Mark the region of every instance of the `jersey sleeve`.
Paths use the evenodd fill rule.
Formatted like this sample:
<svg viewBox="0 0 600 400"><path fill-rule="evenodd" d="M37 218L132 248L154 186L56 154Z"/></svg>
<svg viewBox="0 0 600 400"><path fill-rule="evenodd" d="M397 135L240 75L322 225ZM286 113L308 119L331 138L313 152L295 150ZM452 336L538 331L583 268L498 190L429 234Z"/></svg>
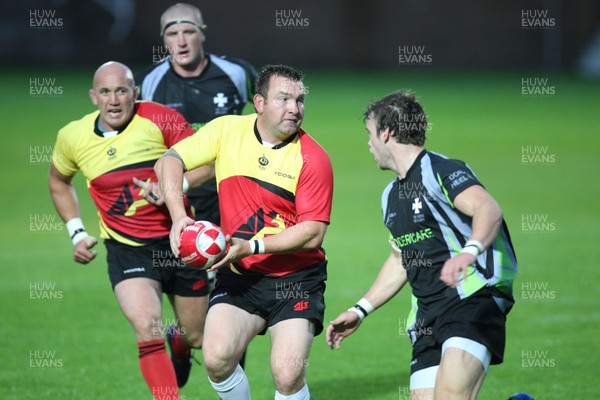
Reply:
<svg viewBox="0 0 600 400"><path fill-rule="evenodd" d="M219 149L220 135L222 128L221 118L218 118L205 125L192 135L175 144L173 148L180 156L187 171L201 166L209 164L215 160Z"/></svg>
<svg viewBox="0 0 600 400"><path fill-rule="evenodd" d="M66 128L64 128L59 131L53 150L52 159L53 164L60 173L66 176L73 176L79 169L74 156L72 146L74 140L69 140Z"/></svg>
<svg viewBox="0 0 600 400"><path fill-rule="evenodd" d="M436 178L444 195L451 204L455 201L456 196L468 188L475 185L481 185L474 173L464 162L456 160L445 160L443 163L439 163L436 167Z"/></svg>
<svg viewBox="0 0 600 400"><path fill-rule="evenodd" d="M138 112L139 116L146 118L153 122L160 130L162 133L165 145L170 148L176 143L187 137L192 136L195 132L191 126L179 112L171 108L152 102L143 101L143 102L138 103L140 108Z"/></svg>
<svg viewBox="0 0 600 400"><path fill-rule="evenodd" d="M222 57L225 59L239 65L244 69L246 77L246 84L248 96L247 101L248 102L252 103L254 94L255 84L258 74L255 68L248 62L240 59L227 57Z"/></svg>
<svg viewBox="0 0 600 400"><path fill-rule="evenodd" d="M331 212L333 193L333 173L331 163L329 158L323 149L315 142L310 141L307 151L302 151L304 162L298 183L296 194L296 209L298 217L298 222L307 221L318 221L329 223Z"/></svg>

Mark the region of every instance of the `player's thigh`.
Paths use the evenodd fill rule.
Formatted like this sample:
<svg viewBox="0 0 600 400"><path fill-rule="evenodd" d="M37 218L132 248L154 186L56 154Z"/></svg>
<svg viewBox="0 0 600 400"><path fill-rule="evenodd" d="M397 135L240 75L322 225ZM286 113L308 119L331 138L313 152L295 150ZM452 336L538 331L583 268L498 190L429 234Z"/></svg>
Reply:
<svg viewBox="0 0 600 400"><path fill-rule="evenodd" d="M180 328L180 332L185 341L193 348L200 348L202 344L205 323L208 306L208 296L195 297L175 295L168 295Z"/></svg>
<svg viewBox="0 0 600 400"><path fill-rule="evenodd" d="M225 303L219 303L210 307L206 319L204 332L203 353L207 366L220 363L227 364L235 368L244 351L251 340L255 336L265 328L266 321L257 315L249 313L241 308Z"/></svg>
<svg viewBox="0 0 600 400"><path fill-rule="evenodd" d="M294 318L281 321L273 325L269 328L269 332L271 339L271 368L276 387L281 391L287 387L296 387L300 389L304 383L306 369L311 348L315 332L315 324L309 319Z"/></svg>
<svg viewBox="0 0 600 400"><path fill-rule="evenodd" d="M160 282L153 279L145 278L133 278L123 280L116 285L114 289L117 300L123 313L133 327L139 341L145 341L154 340L161 337L161 331L153 328L160 326L162 314L162 290Z"/></svg>
<svg viewBox="0 0 600 400"><path fill-rule="evenodd" d="M463 338L450 338L445 343L441 360L436 381L435 390L435 398L448 398L475 399L484 380L487 369L489 365L490 353L483 345Z"/></svg>

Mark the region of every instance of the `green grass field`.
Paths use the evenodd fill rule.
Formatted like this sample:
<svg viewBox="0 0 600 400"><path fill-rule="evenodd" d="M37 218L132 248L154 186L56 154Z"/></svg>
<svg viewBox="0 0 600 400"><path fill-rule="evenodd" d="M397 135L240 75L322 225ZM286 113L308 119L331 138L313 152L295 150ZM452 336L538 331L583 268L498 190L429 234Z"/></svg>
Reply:
<svg viewBox="0 0 600 400"><path fill-rule="evenodd" d="M600 392L589 378L598 368L597 328L600 324L597 293L600 226L598 207L600 185L592 176L599 168L600 120L598 113L600 83L546 74L554 93L546 97L523 97L522 78L544 75L537 72L437 74L399 70L385 72L337 71L305 71L309 90L304 127L326 148L333 162L336 183L332 221L324 244L329 258L326 321L334 318L360 298L372 282L389 250L379 206L381 191L394 175L377 169L369 152L361 114L368 102L398 88L411 88L420 96L432 126L426 148L467 161L502 207L516 248L520 270L514 290L517 302L508 319L508 337L504 364L492 367L480 394L479 399L505 399L514 392L527 391L537 399L596 398ZM137 351L132 331L118 309L107 278L104 248L100 245L98 259L86 267L72 262L72 246L50 200L46 183L50 154L58 128L94 109L87 96L92 71L10 71L0 74L4 132L3 176L0 285L3 293L0 399L151 399L151 395L139 374ZM316 338L308 365L308 383L314 399L356 399L391 400L407 398L410 344L400 329L408 311L409 293L407 289L367 319L359 331L336 352L329 350L322 335ZM268 363L268 338L259 336L249 347L247 370L254 399L273 399L273 388ZM181 399L216 399L202 366L196 365ZM83 218L90 233L98 235L95 211L81 176L75 180L80 196ZM56 97L37 97L31 93L31 78L55 78L53 86L62 88ZM164 318L174 320L167 306Z"/></svg>

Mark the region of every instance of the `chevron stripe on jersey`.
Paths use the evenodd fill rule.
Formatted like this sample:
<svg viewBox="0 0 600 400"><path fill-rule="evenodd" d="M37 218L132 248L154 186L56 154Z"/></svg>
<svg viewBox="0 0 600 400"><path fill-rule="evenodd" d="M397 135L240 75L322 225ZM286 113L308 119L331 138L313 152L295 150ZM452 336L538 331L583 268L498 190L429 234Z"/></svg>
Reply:
<svg viewBox="0 0 600 400"><path fill-rule="evenodd" d="M97 111L69 124L59 131L53 154L53 164L63 175L72 176L79 170L85 175L90 194L98 210L101 236L106 239L111 238L130 245L142 245L163 237L169 234L171 224L168 212L165 206L158 208L150 204L140 195L141 189L134 185L132 178L157 181L153 168L155 163L173 144L195 132L177 111L152 102L136 102L134 118L116 136L105 138L95 133L95 126L99 113Z"/></svg>
<svg viewBox="0 0 600 400"><path fill-rule="evenodd" d="M318 143L302 130L285 145L277 148L268 148L260 143L255 133L256 114L245 116L226 116L215 119L199 130L196 134L174 146L188 169L215 161L221 216L221 226L224 232L245 239L260 238L274 234L300 222L311 220L329 223L330 219L333 185L333 174L328 156ZM317 250L287 254L269 254L247 257L237 263L241 268L278 276L287 274L315 264L325 259L324 250Z"/></svg>

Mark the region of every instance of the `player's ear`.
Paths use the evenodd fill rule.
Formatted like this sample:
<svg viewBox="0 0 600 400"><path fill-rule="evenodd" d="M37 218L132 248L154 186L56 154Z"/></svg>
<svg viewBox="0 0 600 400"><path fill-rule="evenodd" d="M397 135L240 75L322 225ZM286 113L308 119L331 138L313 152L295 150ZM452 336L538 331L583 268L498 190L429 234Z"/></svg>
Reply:
<svg viewBox="0 0 600 400"><path fill-rule="evenodd" d="M389 142L388 141L391 137L391 133L389 129L390 128L386 128L386 129L382 131L380 135L380 139L385 143Z"/></svg>
<svg viewBox="0 0 600 400"><path fill-rule="evenodd" d="M265 100L263 96L259 94L255 94L253 98L253 103L257 113L261 114L263 112Z"/></svg>
<svg viewBox="0 0 600 400"><path fill-rule="evenodd" d="M89 91L89 95L91 100L93 104L97 106L98 104L97 98L94 89L90 89Z"/></svg>

